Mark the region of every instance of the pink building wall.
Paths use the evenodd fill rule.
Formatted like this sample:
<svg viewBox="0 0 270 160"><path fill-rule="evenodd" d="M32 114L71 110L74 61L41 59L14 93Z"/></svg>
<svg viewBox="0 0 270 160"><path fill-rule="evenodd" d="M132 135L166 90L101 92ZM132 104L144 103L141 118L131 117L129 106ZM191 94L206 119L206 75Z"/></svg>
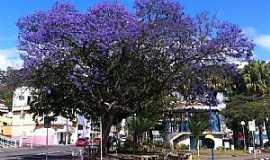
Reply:
<svg viewBox="0 0 270 160"><path fill-rule="evenodd" d="M24 147L25 146L30 146L32 142L33 147L34 146L46 145L46 136L25 136L22 141ZM55 142L56 138L56 136L54 135L48 135L48 145L56 145L57 143ZM12 137L16 139L17 139L17 140L19 144L20 138L20 137Z"/></svg>

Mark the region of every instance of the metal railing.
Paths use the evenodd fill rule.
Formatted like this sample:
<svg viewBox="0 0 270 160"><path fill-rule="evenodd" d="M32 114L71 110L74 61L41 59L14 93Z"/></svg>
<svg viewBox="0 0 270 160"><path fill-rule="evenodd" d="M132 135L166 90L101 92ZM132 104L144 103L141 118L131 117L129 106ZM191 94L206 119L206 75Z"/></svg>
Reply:
<svg viewBox="0 0 270 160"><path fill-rule="evenodd" d="M0 147L2 148L4 148L15 147L13 148L17 147L17 141L14 139L0 135Z"/></svg>

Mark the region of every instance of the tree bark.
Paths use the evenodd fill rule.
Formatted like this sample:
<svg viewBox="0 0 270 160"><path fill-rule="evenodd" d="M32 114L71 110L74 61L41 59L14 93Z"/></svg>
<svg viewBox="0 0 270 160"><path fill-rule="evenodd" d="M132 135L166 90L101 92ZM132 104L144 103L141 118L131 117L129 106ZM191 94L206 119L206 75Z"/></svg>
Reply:
<svg viewBox="0 0 270 160"><path fill-rule="evenodd" d="M109 113L105 113L102 117L102 150L104 155L108 154L109 148L109 136L111 128L111 127L113 124L113 123L115 116L113 114Z"/></svg>

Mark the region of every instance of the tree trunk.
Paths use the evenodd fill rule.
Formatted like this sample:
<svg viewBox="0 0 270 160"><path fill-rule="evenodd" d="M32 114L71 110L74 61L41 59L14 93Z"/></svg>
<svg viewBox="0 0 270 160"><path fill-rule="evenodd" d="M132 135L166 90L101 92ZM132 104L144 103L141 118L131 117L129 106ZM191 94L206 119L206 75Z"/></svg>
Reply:
<svg viewBox="0 0 270 160"><path fill-rule="evenodd" d="M105 113L102 117L102 148L103 154L108 154L109 148L109 135L111 128L112 124L113 126L114 115L109 113Z"/></svg>
<svg viewBox="0 0 270 160"><path fill-rule="evenodd" d="M237 131L234 130L233 133L233 140L232 138L234 146L236 146L236 142L238 141L237 135Z"/></svg>
<svg viewBox="0 0 270 160"><path fill-rule="evenodd" d="M268 144L270 144L269 141L270 143L270 124L268 120L266 120L265 123L267 136L268 140Z"/></svg>
<svg viewBox="0 0 270 160"><path fill-rule="evenodd" d="M153 142L153 135L152 130L151 128L148 132L149 138L148 137L148 142Z"/></svg>
<svg viewBox="0 0 270 160"><path fill-rule="evenodd" d="M263 132L263 128L262 124L259 124L259 137L260 143L260 147L263 148L263 134L262 136Z"/></svg>
<svg viewBox="0 0 270 160"><path fill-rule="evenodd" d="M245 142L244 146L245 144L244 149L247 149L248 147L248 145L249 141L248 143L249 135L248 129L246 126L244 129L244 138Z"/></svg>
<svg viewBox="0 0 270 160"><path fill-rule="evenodd" d="M134 129L133 142L133 154L137 153L136 152L138 140L138 133L137 128Z"/></svg>

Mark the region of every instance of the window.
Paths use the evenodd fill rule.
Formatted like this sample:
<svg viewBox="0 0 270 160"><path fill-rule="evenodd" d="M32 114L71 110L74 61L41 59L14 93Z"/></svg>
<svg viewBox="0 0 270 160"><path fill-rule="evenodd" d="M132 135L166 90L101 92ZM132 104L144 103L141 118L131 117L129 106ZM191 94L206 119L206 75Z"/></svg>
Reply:
<svg viewBox="0 0 270 160"><path fill-rule="evenodd" d="M24 96L19 96L19 100L24 100Z"/></svg>
<svg viewBox="0 0 270 160"><path fill-rule="evenodd" d="M78 125L78 130L83 130L83 125Z"/></svg>
<svg viewBox="0 0 270 160"><path fill-rule="evenodd" d="M28 96L27 99L27 105L30 105L31 100L31 96Z"/></svg>

